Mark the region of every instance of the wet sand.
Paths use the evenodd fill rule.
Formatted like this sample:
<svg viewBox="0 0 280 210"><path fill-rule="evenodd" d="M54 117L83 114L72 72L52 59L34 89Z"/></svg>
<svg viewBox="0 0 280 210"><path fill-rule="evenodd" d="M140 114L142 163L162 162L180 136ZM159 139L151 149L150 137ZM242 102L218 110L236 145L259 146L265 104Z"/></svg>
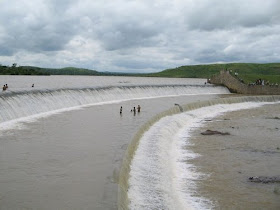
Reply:
<svg viewBox="0 0 280 210"><path fill-rule="evenodd" d="M268 105L255 109L236 111L211 119L207 119L203 127L198 129L194 129L191 141L193 145L189 147L195 152L201 155L197 158L189 161L197 166L197 170L207 175L197 182L198 189L198 193L212 200L216 209L280 209L280 183L254 183L249 181L249 177L256 176L264 176L271 177L280 175L280 104L275 105ZM210 135L207 136L200 134L208 129L223 132L227 132L231 135Z"/></svg>

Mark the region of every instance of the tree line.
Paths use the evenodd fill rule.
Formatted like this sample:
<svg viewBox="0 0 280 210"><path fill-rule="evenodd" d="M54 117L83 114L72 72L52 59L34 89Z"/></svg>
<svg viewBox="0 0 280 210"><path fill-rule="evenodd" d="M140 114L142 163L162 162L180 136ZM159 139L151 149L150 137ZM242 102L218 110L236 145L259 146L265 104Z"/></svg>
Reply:
<svg viewBox="0 0 280 210"><path fill-rule="evenodd" d="M13 66L9 66L1 65L0 63L0 75L50 75L49 73L41 71L35 69L30 67L31 68L19 66L15 63L11 65Z"/></svg>

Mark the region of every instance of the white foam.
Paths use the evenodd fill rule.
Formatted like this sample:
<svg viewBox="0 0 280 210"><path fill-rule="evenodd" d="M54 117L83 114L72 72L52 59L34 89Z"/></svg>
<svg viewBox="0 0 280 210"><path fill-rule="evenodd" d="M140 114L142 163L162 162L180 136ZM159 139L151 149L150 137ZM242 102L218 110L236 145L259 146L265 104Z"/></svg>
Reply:
<svg viewBox="0 0 280 210"><path fill-rule="evenodd" d="M253 102L244 102L246 103L228 104L222 104L205 107L179 114L162 118L147 131L140 140L139 144L132 161L130 174L128 196L131 202L129 208L132 209L208 209L213 207L211 201L206 198L198 196L196 190L196 180L207 178L207 174L198 173L196 167L188 162L199 155L188 149L190 133L194 129L201 126L206 118L212 118L227 112L243 109L255 108L267 104L273 104L268 102L263 102L259 103Z"/></svg>
<svg viewBox="0 0 280 210"><path fill-rule="evenodd" d="M46 117L51 115L84 107L89 106L104 104L117 103L123 101L153 98L188 95L207 94L224 93L228 93L225 88L209 87L208 88L195 86L144 86L142 87L107 87L99 89L67 90L62 90L42 92L29 92L0 97L0 129L3 130L19 128L17 129L23 128L23 122L28 122L36 120L42 117Z"/></svg>
<svg viewBox="0 0 280 210"><path fill-rule="evenodd" d="M23 129L27 126L23 125L26 123L31 123L43 118L45 118L53 115L60 114L64 112L74 111L75 110L79 110L87 107L94 106L102 105L106 104L110 104L119 103L123 101L121 100L115 100L113 101L96 103L83 105L66 108L50 111L32 115L26 117L22 117L17 119L11 120L4 122L0 123L0 135L2 131L4 131L14 129Z"/></svg>

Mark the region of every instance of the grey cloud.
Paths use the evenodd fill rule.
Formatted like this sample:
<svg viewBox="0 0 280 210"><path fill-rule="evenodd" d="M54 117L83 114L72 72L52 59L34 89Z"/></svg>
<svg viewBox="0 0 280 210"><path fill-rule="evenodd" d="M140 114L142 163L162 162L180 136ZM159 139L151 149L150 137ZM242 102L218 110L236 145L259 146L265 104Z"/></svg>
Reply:
<svg viewBox="0 0 280 210"><path fill-rule="evenodd" d="M134 70L132 69L141 70L146 68L155 69L163 69L167 66L158 61L160 60L154 60L156 61L152 62L151 61L147 63L147 60L136 58L127 58L129 59L125 59L115 60L112 64L117 66L121 68L124 68L128 70Z"/></svg>
<svg viewBox="0 0 280 210"><path fill-rule="evenodd" d="M103 34L99 34L99 38L103 41L105 48L109 50L113 50L126 48L139 47L145 47L155 43L150 43L150 39L151 39L159 33L156 29L157 28L147 27L142 25L138 23L132 24L134 23L128 23L124 24L116 25L108 31L105 31Z"/></svg>
<svg viewBox="0 0 280 210"><path fill-rule="evenodd" d="M261 25L266 25L279 24L280 14L280 6L279 1L275 0L267 1L256 0L238 1L225 0L225 1L214 0L212 1L208 1L204 4L194 4L191 8L187 8L188 13L185 18L186 23L190 29L205 30L215 30L230 29L236 27L255 27Z"/></svg>
<svg viewBox="0 0 280 210"><path fill-rule="evenodd" d="M241 61L239 62L274 62L279 61L280 48L275 44L280 42L280 1L276 0L223 0L192 0L178 1L156 0L152 1L146 0L63 0L59 1L53 0L24 0L20 1L10 0L0 0L1 7L0 20L0 63L13 61L19 64L40 64L46 66L67 66L71 65L105 71L156 71L181 65L204 63Z"/></svg>
<svg viewBox="0 0 280 210"><path fill-rule="evenodd" d="M0 56L9 56L13 55L13 53L14 51L8 47L2 46L0 49Z"/></svg>
<svg viewBox="0 0 280 210"><path fill-rule="evenodd" d="M55 14L51 11L49 6L47 5L40 6L38 9L33 5L25 5L24 1L19 3L18 8L14 10L9 10L6 5L6 11L0 15L6 17L5 21L1 21L0 24L4 26L6 35L1 41L1 47L5 47L10 49L10 52L14 53L18 51L23 49L27 51L35 52L48 51L54 51L63 49L63 46L70 40L74 33L71 27L71 23L62 17L61 18Z"/></svg>
<svg viewBox="0 0 280 210"><path fill-rule="evenodd" d="M83 17L79 17L80 23L84 23L80 26L83 31L87 31L86 36L91 36L102 42L105 49L108 50L114 50L138 47L143 47L153 45L155 44L152 39L157 36L165 30L166 25L169 21L163 14L162 12L154 10L152 13L148 5L144 6L139 2L136 4L131 3L125 4L125 1L116 1L116 3L110 3L108 7L105 7L98 4L89 4L88 7L82 6L76 6L82 9L81 10L83 14L87 14ZM125 5L117 5L121 2ZM131 7L135 5L135 9Z"/></svg>

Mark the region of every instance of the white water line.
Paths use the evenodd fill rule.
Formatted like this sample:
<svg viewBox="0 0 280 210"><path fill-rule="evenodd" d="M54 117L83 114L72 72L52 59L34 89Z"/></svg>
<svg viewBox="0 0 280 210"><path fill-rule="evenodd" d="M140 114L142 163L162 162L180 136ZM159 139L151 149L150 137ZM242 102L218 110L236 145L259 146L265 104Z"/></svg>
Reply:
<svg viewBox="0 0 280 210"><path fill-rule="evenodd" d="M129 88L111 88L97 90L93 89L89 90L63 90L52 92L45 92L32 94L21 94L8 97L0 97L0 129L8 129L14 124L19 122L28 121L52 115L53 114L59 113L89 106L111 103L118 103L122 101L154 98L175 96L203 94L199 91L193 94L194 90L190 91L187 87L181 87L171 88L167 86L167 88L159 89L152 87L147 88L135 87L131 89ZM227 92L223 89L218 91L214 88L209 94L222 93ZM177 92L179 88L180 93Z"/></svg>
<svg viewBox="0 0 280 210"><path fill-rule="evenodd" d="M155 209L161 208L168 209L206 209L211 208L211 201L195 196L195 180L202 178L206 175L197 173L194 166L188 163L188 160L195 158L196 154L193 154L190 150L186 149L191 130L202 125L203 120L207 118L223 114L225 112L233 111L243 109L255 108L267 104L280 103L278 102L243 102L245 103L225 104L220 104L201 108L184 113L165 117L156 122L148 131L143 134L131 163L128 193L129 201L130 199L129 209L140 209L144 208Z"/></svg>

